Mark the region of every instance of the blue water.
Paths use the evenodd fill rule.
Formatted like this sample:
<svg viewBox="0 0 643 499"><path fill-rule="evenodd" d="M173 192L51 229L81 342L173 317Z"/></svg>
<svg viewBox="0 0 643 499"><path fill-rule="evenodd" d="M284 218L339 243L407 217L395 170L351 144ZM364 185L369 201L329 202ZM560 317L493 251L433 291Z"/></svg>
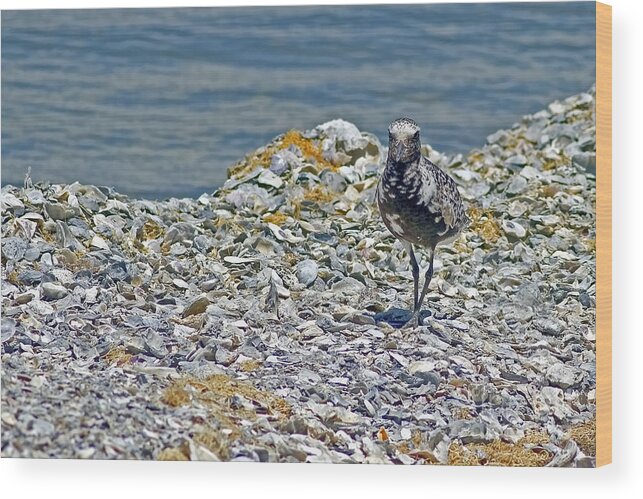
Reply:
<svg viewBox="0 0 643 499"><path fill-rule="evenodd" d="M189 196L212 190L224 181L228 166L289 128L307 129L339 116L385 139L388 122L404 114L414 118L422 127L424 140L444 152L465 152L482 144L487 134L510 125L524 114L537 111L555 99L586 90L595 80L595 4L591 2L561 3L415 5L411 6L352 6L114 10L2 11L2 183L21 183L29 165L35 180L113 185L121 192L144 197Z"/></svg>

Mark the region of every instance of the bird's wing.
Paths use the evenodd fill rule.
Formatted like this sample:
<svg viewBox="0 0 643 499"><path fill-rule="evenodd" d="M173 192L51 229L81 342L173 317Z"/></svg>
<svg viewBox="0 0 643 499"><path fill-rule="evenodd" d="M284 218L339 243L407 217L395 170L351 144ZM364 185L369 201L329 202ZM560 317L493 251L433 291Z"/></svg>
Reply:
<svg viewBox="0 0 643 499"><path fill-rule="evenodd" d="M456 226L461 215L458 211L461 211L461 199L455 183L449 176L436 165L426 158L424 158L425 166L431 173L435 183L435 196L433 204L439 211L448 230Z"/></svg>
<svg viewBox="0 0 643 499"><path fill-rule="evenodd" d="M447 203L441 202L441 210L442 216L447 227L452 228L455 226L456 217L451 203Z"/></svg>

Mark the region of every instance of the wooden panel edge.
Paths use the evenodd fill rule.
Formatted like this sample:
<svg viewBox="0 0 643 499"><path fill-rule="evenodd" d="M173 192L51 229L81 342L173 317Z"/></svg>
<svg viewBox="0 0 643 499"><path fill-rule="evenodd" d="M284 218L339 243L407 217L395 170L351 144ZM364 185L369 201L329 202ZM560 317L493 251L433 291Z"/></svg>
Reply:
<svg viewBox="0 0 643 499"><path fill-rule="evenodd" d="M612 203L612 6L596 2L596 119L597 149L596 246L596 380L596 465L601 466L612 462L612 215L611 211Z"/></svg>

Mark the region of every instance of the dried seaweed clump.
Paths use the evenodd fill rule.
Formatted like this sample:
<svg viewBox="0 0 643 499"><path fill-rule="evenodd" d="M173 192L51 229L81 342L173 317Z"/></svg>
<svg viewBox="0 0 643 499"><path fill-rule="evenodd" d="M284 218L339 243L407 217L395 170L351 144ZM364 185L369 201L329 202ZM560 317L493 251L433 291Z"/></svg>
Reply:
<svg viewBox="0 0 643 499"><path fill-rule="evenodd" d="M272 156L280 150L286 149L292 145L298 147L305 159L317 165L321 169L325 168L336 169L336 166L324 158L320 147L317 140L304 137L300 131L294 129L285 133L281 140L260 149L253 154L248 156L243 160L229 168L228 173L228 178L241 178L258 167L267 168L271 162Z"/></svg>
<svg viewBox="0 0 643 499"><path fill-rule="evenodd" d="M162 398L163 402L174 407L189 404L200 404L209 408L218 419L231 429L237 429L235 421L241 419L255 420L258 414L266 414L280 418L291 416L292 408L285 400L270 393L259 390L247 382L236 380L226 375L218 374L201 379L193 377L182 378L175 381L166 389ZM242 397L252 402L253 406L252 410L237 407L232 401L235 396Z"/></svg>
<svg viewBox="0 0 643 499"><path fill-rule="evenodd" d="M427 448L426 439L426 434L424 434L418 430L415 430L412 434L410 439L396 444L397 451L416 460L423 460L425 464L439 464L439 460L433 452Z"/></svg>
<svg viewBox="0 0 643 499"><path fill-rule="evenodd" d="M568 436L576 442L583 453L592 457L596 455L596 421L593 419L586 422L575 425L568 431Z"/></svg>
<svg viewBox="0 0 643 499"><path fill-rule="evenodd" d="M471 466L483 465L490 466L508 466L531 467L540 467L546 465L554 456L548 451L538 446L550 441L548 435L543 432L534 432L527 435L514 444L503 441L499 439L489 443L463 445L454 441L449 448L448 465Z"/></svg>
<svg viewBox="0 0 643 499"><path fill-rule="evenodd" d="M157 454L156 459L160 461L190 461L187 449L183 447L173 447L164 449Z"/></svg>
<svg viewBox="0 0 643 499"><path fill-rule="evenodd" d="M240 395L252 401L262 409L266 410L270 414L280 416L289 416L293 410L285 400L270 393L262 391L257 389L249 383L243 381L239 381L225 375L213 375L202 380L198 379L187 379L186 384L194 387L197 391L197 398L203 402L218 404L222 398L228 399L236 395Z"/></svg>
<svg viewBox="0 0 643 499"><path fill-rule="evenodd" d="M219 460L226 461L230 459L230 451L229 451L232 440L239 436L235 433L231 433L229 437L222 432L212 428L208 428L194 435L194 441L207 449L216 455Z"/></svg>
<svg viewBox="0 0 643 499"><path fill-rule="evenodd" d="M292 145L297 146L300 150L305 158L316 163L323 168L335 169L335 165L328 161L323 156L322 151L318 144L311 139L304 138L300 132L296 130L291 130L285 134L282 144L282 148L287 148Z"/></svg>
<svg viewBox="0 0 643 499"><path fill-rule="evenodd" d="M267 223L272 223L276 225L281 226L285 223L289 216L280 212L276 212L274 213L270 213L264 216L263 221Z"/></svg>
<svg viewBox="0 0 643 499"><path fill-rule="evenodd" d="M166 388L161 398L163 402L172 407L177 407L187 405L190 401L190 394L186 391L185 387L180 384L176 383Z"/></svg>
<svg viewBox="0 0 643 499"><path fill-rule="evenodd" d="M482 210L476 206L472 206L467 211L468 215L471 220L470 229L480 235L481 238L486 242L492 244L498 241L502 233L498 222L494 217L492 212L488 210Z"/></svg>
<svg viewBox="0 0 643 499"><path fill-rule="evenodd" d="M304 195L305 200L317 203L324 203L332 201L334 198L332 194L328 190L321 186L316 186L311 189L306 191Z"/></svg>
<svg viewBox="0 0 643 499"><path fill-rule="evenodd" d="M160 237L164 234L164 229L158 224L152 220L147 220L142 228L142 238L145 240L151 240L156 239Z"/></svg>
<svg viewBox="0 0 643 499"><path fill-rule="evenodd" d="M244 372L252 372L258 369L262 366L260 361L255 359L250 359L252 360L247 360L242 363L241 362L240 369Z"/></svg>
<svg viewBox="0 0 643 499"><path fill-rule="evenodd" d="M457 407L452 410L452 414L455 419L464 420L469 420L473 419L473 415L470 408L466 407Z"/></svg>
<svg viewBox="0 0 643 499"><path fill-rule="evenodd" d="M236 380L226 375L217 374L204 378L186 377L174 381L166 389L161 400L172 408L190 404L207 408L209 415L208 419L196 425L193 441L208 450L220 460L229 460L229 450L234 442L249 438L242 426L244 422L257 420L260 415L267 415L280 420L287 418L292 414L292 408L285 400L270 393L257 389L248 382ZM241 398L246 403L238 403ZM175 452L168 456L177 456Z"/></svg>
<svg viewBox="0 0 643 499"><path fill-rule="evenodd" d="M130 362L133 356L133 355L127 352L125 346L119 346L109 350L103 358L107 363L114 364L120 367Z"/></svg>

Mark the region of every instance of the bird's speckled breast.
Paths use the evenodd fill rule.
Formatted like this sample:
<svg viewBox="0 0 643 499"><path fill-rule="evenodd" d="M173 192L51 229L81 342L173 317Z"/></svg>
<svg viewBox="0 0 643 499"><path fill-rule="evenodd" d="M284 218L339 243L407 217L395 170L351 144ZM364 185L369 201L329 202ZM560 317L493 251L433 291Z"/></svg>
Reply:
<svg viewBox="0 0 643 499"><path fill-rule="evenodd" d="M450 227L445 220L440 207L435 201L439 187L431 176L419 169L401 171L393 167L387 167L380 180L377 190L377 201L384 224L395 237L417 245L432 247L455 236L459 233L459 227Z"/></svg>

